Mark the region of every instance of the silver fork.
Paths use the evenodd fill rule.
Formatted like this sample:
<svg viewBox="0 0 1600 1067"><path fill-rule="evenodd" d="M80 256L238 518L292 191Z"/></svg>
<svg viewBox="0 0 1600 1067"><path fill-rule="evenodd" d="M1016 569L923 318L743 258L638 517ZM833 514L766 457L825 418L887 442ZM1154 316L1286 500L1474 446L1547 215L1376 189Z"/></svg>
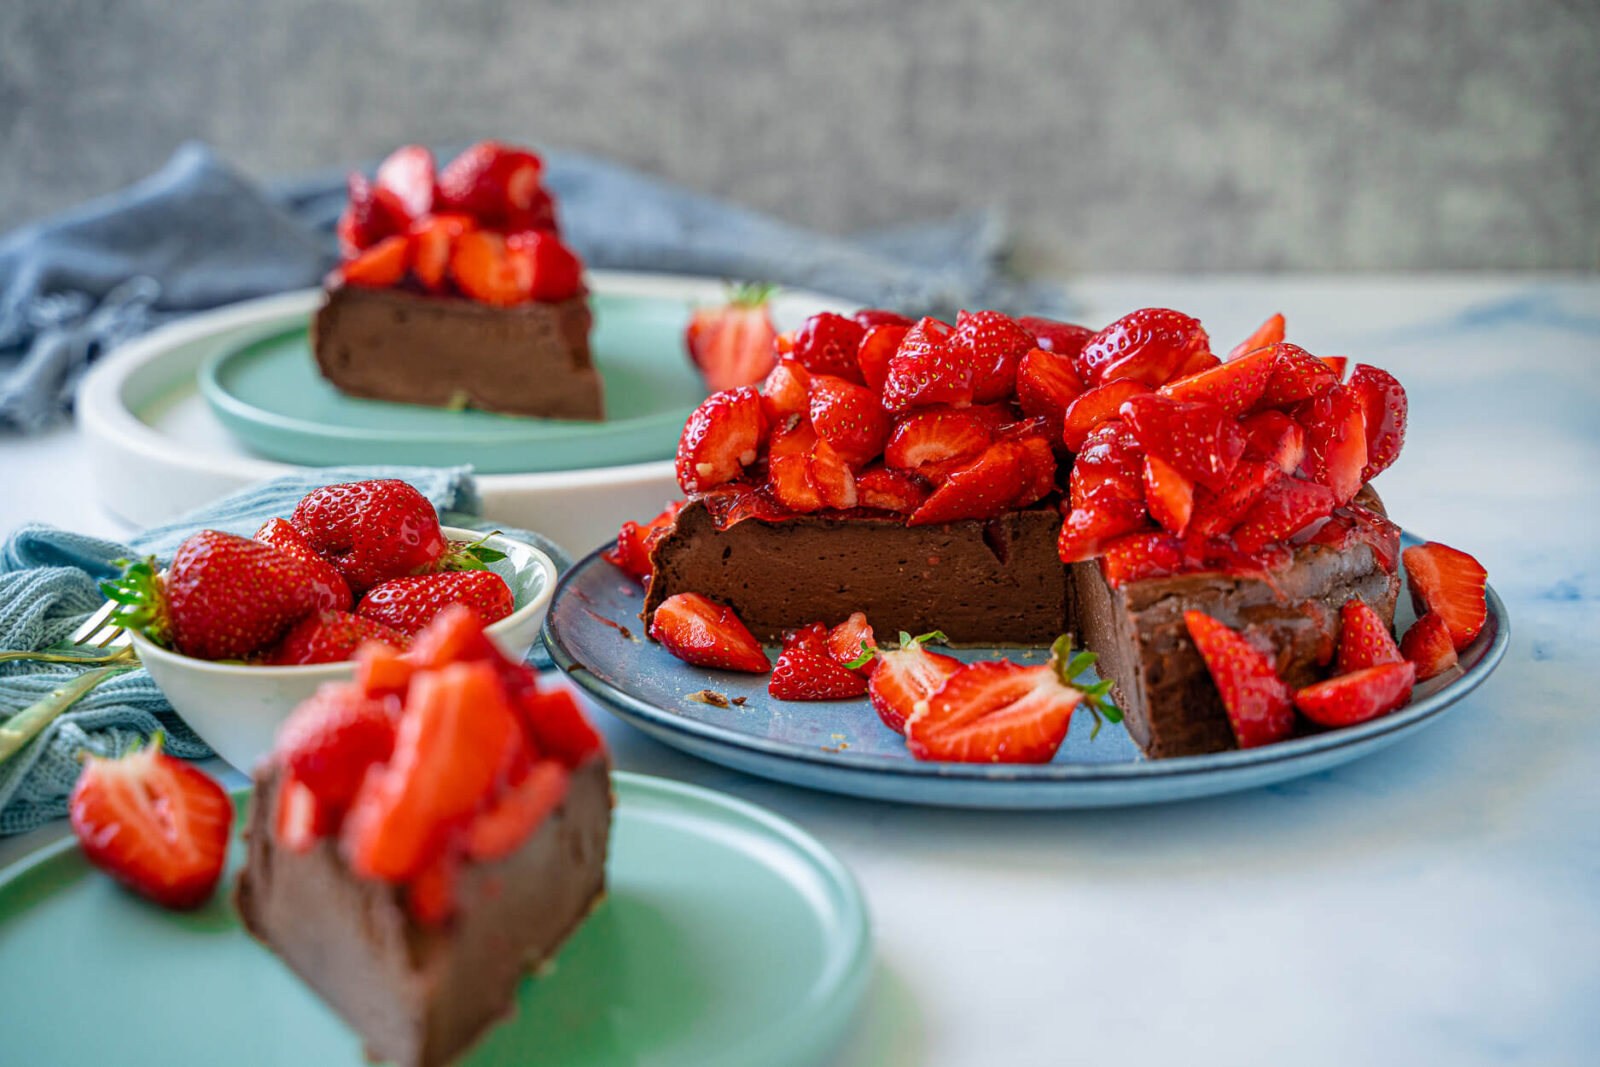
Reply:
<svg viewBox="0 0 1600 1067"><path fill-rule="evenodd" d="M77 647L110 650L101 655L68 654L32 651L0 651L0 663L22 661L74 664L108 663L136 658L128 631L111 621L118 604L109 600L76 629L72 636L72 646Z"/></svg>
<svg viewBox="0 0 1600 1067"><path fill-rule="evenodd" d="M16 713L0 725L0 763L17 752L60 715L102 681L135 668L140 664L127 631L111 620L118 604L108 601L73 632L73 647L100 650L99 654L74 654L18 651L0 652L0 662L27 661L97 666L74 677L42 699Z"/></svg>

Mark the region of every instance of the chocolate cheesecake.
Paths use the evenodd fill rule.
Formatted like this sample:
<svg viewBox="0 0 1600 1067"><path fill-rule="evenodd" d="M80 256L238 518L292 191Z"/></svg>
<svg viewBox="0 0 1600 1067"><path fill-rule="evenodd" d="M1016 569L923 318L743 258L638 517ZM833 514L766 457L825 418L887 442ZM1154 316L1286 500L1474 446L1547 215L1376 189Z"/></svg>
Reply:
<svg viewBox="0 0 1600 1067"><path fill-rule="evenodd" d="M347 285L329 291L311 326L312 347L321 373L341 391L357 397L442 407L469 407L491 412L595 421L604 418L603 382L594 365L588 343L592 315L583 294L555 303L530 302L510 307L496 307L458 297Z"/></svg>

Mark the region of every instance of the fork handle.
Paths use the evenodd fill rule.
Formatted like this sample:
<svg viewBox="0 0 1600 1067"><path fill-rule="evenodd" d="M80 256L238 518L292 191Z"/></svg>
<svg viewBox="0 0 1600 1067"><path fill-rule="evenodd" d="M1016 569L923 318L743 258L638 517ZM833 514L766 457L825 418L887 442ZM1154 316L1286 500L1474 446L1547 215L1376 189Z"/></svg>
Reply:
<svg viewBox="0 0 1600 1067"><path fill-rule="evenodd" d="M136 654L131 646L124 646L113 653L105 655L78 656L44 652L18 651L8 651L0 652L0 663L20 661L86 665L111 663L130 659Z"/></svg>
<svg viewBox="0 0 1600 1067"><path fill-rule="evenodd" d="M84 672L35 703L20 710L0 725L0 764L8 759L35 737L60 715L102 681L133 669L137 663L118 663Z"/></svg>

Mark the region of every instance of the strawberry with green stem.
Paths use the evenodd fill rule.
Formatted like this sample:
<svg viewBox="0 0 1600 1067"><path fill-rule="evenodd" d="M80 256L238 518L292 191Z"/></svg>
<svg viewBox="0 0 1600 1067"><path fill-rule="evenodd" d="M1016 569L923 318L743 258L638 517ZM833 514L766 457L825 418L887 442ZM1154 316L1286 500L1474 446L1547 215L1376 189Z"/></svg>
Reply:
<svg viewBox="0 0 1600 1067"><path fill-rule="evenodd" d="M715 392L761 383L776 364L776 330L769 311L770 299L776 288L768 283L747 283L735 286L722 306L696 308L685 331L685 346L690 357L703 376L710 391Z"/></svg>

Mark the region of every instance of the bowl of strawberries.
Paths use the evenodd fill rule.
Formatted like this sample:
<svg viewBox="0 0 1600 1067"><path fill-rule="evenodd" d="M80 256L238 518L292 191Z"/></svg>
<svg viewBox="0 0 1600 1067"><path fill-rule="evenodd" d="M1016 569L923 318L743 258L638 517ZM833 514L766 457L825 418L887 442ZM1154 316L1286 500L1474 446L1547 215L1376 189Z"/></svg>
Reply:
<svg viewBox="0 0 1600 1067"><path fill-rule="evenodd" d="M107 595L120 604L114 619L128 630L141 662L180 716L226 761L246 771L270 749L277 727L293 708L324 684L352 678L357 649L373 641L405 651L414 636L450 604L463 604L479 616L486 634L509 656L520 662L535 644L555 586L556 565L532 544L506 536L441 525L432 504L409 484L394 479L330 485L307 493L290 516L270 519L250 539L214 530L199 530L180 545L164 570L152 559L130 562L120 578L102 584Z"/></svg>

